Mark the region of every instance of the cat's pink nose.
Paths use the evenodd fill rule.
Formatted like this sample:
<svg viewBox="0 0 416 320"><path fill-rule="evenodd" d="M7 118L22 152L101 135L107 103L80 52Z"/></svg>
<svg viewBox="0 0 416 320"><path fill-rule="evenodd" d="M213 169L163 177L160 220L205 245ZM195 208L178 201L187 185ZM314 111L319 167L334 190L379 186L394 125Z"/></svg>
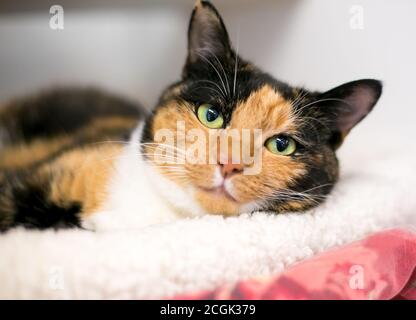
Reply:
<svg viewBox="0 0 416 320"><path fill-rule="evenodd" d="M220 164L221 168L221 173L224 178L229 177L235 174L240 173L243 171L244 167L242 164L238 164L229 163L225 164Z"/></svg>

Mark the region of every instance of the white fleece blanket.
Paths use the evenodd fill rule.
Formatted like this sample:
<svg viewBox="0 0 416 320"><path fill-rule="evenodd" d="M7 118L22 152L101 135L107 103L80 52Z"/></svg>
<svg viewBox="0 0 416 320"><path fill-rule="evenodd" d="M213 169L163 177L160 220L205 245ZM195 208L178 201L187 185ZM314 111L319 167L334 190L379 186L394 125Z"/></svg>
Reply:
<svg viewBox="0 0 416 320"><path fill-rule="evenodd" d="M416 152L410 153L409 149L393 150L381 145L377 153L374 144L367 153L353 152L354 156L343 156L341 161L342 173L340 182L325 204L310 212L301 214L288 214L275 216L262 213L225 219L221 217L210 216L149 227L138 230L110 232L92 232L76 230L40 232L36 231L14 230L0 237L0 298L156 298L213 288L219 285L251 277L279 272L293 263L309 257L328 248L357 240L372 232L396 226L408 226L416 223Z"/></svg>

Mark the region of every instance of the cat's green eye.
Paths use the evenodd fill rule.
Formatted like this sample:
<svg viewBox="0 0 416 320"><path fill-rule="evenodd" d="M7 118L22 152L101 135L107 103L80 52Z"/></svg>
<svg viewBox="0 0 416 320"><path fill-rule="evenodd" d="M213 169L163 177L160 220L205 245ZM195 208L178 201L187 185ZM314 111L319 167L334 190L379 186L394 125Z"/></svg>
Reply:
<svg viewBox="0 0 416 320"><path fill-rule="evenodd" d="M197 111L197 116L201 123L207 127L213 129L217 129L222 127L224 122L223 116L221 114L219 110L215 107L209 104L203 104L201 105L200 105Z"/></svg>
<svg viewBox="0 0 416 320"><path fill-rule="evenodd" d="M266 140L265 146L269 151L275 154L287 156L292 154L295 153L297 146L295 140L287 136L283 135L277 135L270 138Z"/></svg>

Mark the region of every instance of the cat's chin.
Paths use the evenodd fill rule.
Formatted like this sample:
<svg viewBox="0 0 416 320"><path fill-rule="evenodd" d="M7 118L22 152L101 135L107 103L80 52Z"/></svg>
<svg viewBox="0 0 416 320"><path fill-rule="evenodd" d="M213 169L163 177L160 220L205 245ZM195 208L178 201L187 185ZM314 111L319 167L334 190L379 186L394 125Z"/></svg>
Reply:
<svg viewBox="0 0 416 320"><path fill-rule="evenodd" d="M179 208L181 213L191 217L205 215L214 215L235 216L244 213L252 212L260 208L256 200L248 203L244 203L238 200L227 188L224 184L213 188L198 186L193 184L185 187L170 179L150 164L146 170L147 175L150 175L150 180L162 197L166 200L173 206Z"/></svg>
<svg viewBox="0 0 416 320"><path fill-rule="evenodd" d="M195 201L205 210L207 214L218 214L230 216L239 214L241 205L231 194L227 192L225 188L222 186L218 187L209 189L196 187L195 191L194 196Z"/></svg>

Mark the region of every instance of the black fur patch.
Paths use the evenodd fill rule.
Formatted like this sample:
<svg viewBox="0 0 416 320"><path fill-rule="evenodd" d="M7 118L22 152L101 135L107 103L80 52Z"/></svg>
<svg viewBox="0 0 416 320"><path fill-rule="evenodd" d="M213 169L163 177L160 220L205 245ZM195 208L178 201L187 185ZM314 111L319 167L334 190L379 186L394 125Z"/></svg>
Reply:
<svg viewBox="0 0 416 320"><path fill-rule="evenodd" d="M0 188L1 193L0 198L0 231L5 231L11 228L19 226L27 228L45 229L50 228L57 229L75 227L81 227L79 214L82 208L80 203L72 203L64 205L59 205L48 200L49 187L46 181L43 183L39 181L36 183L30 181L30 177L25 177L19 174L14 176L6 177L2 180Z"/></svg>
<svg viewBox="0 0 416 320"><path fill-rule="evenodd" d="M27 143L37 138L46 138L64 134L68 135L81 128L86 126L92 121L101 117L122 116L140 119L145 113L144 109L136 104L132 103L127 100L111 95L95 89L83 89L73 88L71 89L57 89L49 91L31 98L26 98L14 101L3 110L0 111L0 126L2 130L7 132L7 140L2 143L11 144L17 143L23 141Z"/></svg>
<svg viewBox="0 0 416 320"><path fill-rule="evenodd" d="M36 187L31 189L30 188L21 193L15 194L16 210L14 221L12 227L19 226L23 226L27 228L45 229L50 228L58 229L76 227L81 227L80 223L79 214L81 211L81 203L73 203L65 207L59 206L47 200L43 191Z"/></svg>

